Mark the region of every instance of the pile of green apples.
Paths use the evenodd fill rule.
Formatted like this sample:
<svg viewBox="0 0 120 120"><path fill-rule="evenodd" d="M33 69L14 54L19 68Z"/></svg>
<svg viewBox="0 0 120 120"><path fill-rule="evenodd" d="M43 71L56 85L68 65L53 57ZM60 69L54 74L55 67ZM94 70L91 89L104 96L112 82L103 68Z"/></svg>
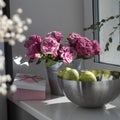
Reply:
<svg viewBox="0 0 120 120"><path fill-rule="evenodd" d="M102 75L103 71L99 70L88 70L80 72L76 69L70 68L71 67L68 67L64 68L58 72L58 77L65 80L70 80L83 81L87 82L88 81L95 81L93 82L98 81L99 81L99 80ZM106 70L105 72L104 70L104 76L105 78L109 78L111 74L110 75L110 71Z"/></svg>

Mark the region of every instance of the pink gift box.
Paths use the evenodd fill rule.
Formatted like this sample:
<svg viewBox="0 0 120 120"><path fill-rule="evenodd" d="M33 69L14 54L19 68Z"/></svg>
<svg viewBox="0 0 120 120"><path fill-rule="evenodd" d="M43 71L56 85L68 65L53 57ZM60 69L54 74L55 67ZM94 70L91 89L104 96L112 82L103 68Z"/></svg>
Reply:
<svg viewBox="0 0 120 120"><path fill-rule="evenodd" d="M16 100L42 100L46 98L46 96L45 91L32 90L22 89L17 89L17 90L12 96L13 99Z"/></svg>

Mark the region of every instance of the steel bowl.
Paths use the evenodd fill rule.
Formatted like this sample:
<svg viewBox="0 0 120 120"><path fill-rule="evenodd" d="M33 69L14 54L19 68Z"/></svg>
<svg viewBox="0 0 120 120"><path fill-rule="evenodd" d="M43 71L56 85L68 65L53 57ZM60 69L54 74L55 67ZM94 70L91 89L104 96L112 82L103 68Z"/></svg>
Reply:
<svg viewBox="0 0 120 120"><path fill-rule="evenodd" d="M74 103L80 106L85 107L89 107L93 108L96 107L100 107L113 100L120 94L120 72L116 71L110 71L110 76L107 78L105 78L104 74L104 70L100 70L102 71L102 73L97 80L99 81L93 82L84 82L72 80L64 80L63 78L62 83L63 91L67 98Z"/></svg>

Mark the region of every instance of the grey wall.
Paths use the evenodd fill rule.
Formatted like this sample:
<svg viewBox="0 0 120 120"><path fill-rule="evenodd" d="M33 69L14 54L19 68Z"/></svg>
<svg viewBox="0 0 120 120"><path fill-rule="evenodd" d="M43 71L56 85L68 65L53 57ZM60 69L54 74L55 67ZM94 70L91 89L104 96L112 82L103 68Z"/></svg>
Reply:
<svg viewBox="0 0 120 120"><path fill-rule="evenodd" d="M27 37L32 34L38 34L42 36L43 37L49 32L55 30L61 31L64 34L65 38L67 37L69 33L74 32L81 33L79 34L83 35L83 0L23 0L25 1L17 0L10 0L10 4L11 14L13 14L17 8L21 7L24 11L24 15L25 17L29 17L31 18L33 22L29 29L29 30L26 34ZM44 66L45 65L40 65L30 64L29 67L25 65L22 64L26 61L28 61L24 58L18 63L20 64L15 64L17 63L13 62L14 71L14 75L19 72L41 74L45 74L45 78L46 76L46 70ZM13 59L20 56L24 57L25 53L25 49L23 46L23 44L18 43L13 47L12 52L13 50Z"/></svg>

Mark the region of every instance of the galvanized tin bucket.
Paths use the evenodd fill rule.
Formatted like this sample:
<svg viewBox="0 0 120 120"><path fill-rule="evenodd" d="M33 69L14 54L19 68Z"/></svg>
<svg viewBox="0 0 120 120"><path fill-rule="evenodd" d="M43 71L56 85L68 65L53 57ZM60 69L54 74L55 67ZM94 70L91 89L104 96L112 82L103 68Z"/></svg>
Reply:
<svg viewBox="0 0 120 120"><path fill-rule="evenodd" d="M63 62L57 62L57 63L49 67L47 67L47 71L49 83L51 92L51 94L58 95L63 95L63 93L61 83L61 78L60 80L57 76L58 72L62 66L63 64Z"/></svg>

